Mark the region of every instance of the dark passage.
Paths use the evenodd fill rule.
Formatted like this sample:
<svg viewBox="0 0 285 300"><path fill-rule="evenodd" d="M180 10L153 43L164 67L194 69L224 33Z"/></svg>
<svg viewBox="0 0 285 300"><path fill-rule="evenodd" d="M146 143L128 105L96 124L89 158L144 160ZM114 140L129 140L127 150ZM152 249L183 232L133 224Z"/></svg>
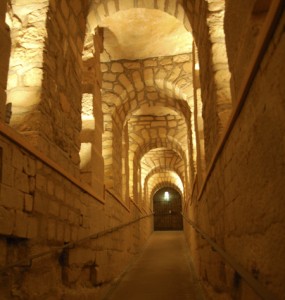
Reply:
<svg viewBox="0 0 285 300"><path fill-rule="evenodd" d="M153 198L153 207L155 215L154 216L154 230L160 230L158 231L165 230L183 230L183 223L181 214L182 208L182 201L181 196L175 189L171 188L163 188L156 192Z"/></svg>

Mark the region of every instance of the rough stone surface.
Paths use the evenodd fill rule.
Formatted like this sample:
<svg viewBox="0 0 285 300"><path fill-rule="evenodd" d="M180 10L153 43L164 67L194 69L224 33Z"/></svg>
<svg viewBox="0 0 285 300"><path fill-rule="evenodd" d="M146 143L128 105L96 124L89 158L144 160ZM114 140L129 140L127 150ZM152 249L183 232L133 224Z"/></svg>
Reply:
<svg viewBox="0 0 285 300"><path fill-rule="evenodd" d="M184 213L267 289L273 294L272 299L285 299L284 280L285 241L284 180L284 112L284 60L285 54L284 15L275 23L274 36L267 40L268 46L247 92L245 102L222 148L217 151L231 112L235 107L238 95L266 20L272 1L218 0L199 1L131 0L62 0L38 1L17 0L0 2L0 267L20 261L20 265L0 275L0 294L3 299L102 299L110 287L145 243L153 229L152 218L147 218L96 239L81 240L88 236L131 221L152 212L152 195L161 188L171 187L181 192ZM185 222L184 227L194 265L207 299L257 299L257 295L233 269ZM30 262L22 259L48 250L54 252ZM181 38L188 46L181 50ZM177 49L173 45L173 37L177 42Z"/></svg>

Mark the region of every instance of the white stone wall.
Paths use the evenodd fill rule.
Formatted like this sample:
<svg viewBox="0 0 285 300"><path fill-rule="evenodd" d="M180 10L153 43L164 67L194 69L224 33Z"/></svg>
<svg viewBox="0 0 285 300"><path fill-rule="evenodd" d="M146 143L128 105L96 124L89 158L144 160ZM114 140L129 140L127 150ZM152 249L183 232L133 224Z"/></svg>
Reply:
<svg viewBox="0 0 285 300"><path fill-rule="evenodd" d="M232 256L236 260L278 299L284 299L285 292L283 283L284 273L283 262L285 258L284 227L284 158L284 88L283 81L285 70L282 60L285 54L285 41L283 28L285 20L284 13L282 18L261 64L242 110L212 172L199 202L194 201L188 208L188 216L197 223L200 228L214 239L216 243ZM204 286L209 299L235 298L238 294L241 299L257 299L256 295L241 278L238 284L234 280L235 275L234 270L224 263L219 254L212 251L208 243L197 236L194 230L190 230L187 234L196 268L204 282Z"/></svg>
<svg viewBox="0 0 285 300"><path fill-rule="evenodd" d="M192 66L190 53L181 55L134 61L119 61L101 64L101 69L103 73L102 95L105 130L103 137L103 153L105 164L105 171L106 185L120 195L122 189L119 174L121 174L122 159L127 159L129 167L129 197L138 199L137 193L143 190L143 186L138 191L138 180L136 171L141 158L147 151L157 147L173 147L178 150L185 163L183 173L184 184L190 183L194 176L193 162L195 149L187 142L193 138L191 131L192 127L191 110L193 109L192 102L193 95L191 70ZM122 136L123 126L127 121L128 127L128 136L129 150L128 157L122 157ZM148 111L154 108L158 114L157 118L148 116ZM131 113L137 113L136 117L131 117ZM175 102L174 98L181 99Z"/></svg>
<svg viewBox="0 0 285 300"><path fill-rule="evenodd" d="M1 152L0 215L1 267L21 260L31 255L53 250L70 242L75 242L87 236L128 222L147 213L141 211L130 202L128 209L106 191L103 204L82 187L78 186L68 178L45 163L1 135L0 146ZM148 237L152 230L152 218L147 218L121 231L107 235L97 240L90 240L72 247L32 261L31 265L21 264L19 268L11 269L7 273L1 273L0 279L1 285L1 295L5 295L6 299L10 299L15 294L32 299L53 297L57 298L72 299L83 295L102 296L106 290L110 282L120 274ZM19 270L24 273L19 277ZM8 277L10 282L4 284Z"/></svg>

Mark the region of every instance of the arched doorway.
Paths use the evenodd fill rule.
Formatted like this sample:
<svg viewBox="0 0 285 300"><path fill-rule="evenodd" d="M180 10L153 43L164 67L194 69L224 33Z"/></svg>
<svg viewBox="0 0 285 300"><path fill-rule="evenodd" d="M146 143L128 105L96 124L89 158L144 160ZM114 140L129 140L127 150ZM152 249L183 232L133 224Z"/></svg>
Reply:
<svg viewBox="0 0 285 300"><path fill-rule="evenodd" d="M181 212L182 210L182 201L181 196L179 192L172 188L165 187L156 192L153 198L154 220L154 230L183 230L183 224Z"/></svg>

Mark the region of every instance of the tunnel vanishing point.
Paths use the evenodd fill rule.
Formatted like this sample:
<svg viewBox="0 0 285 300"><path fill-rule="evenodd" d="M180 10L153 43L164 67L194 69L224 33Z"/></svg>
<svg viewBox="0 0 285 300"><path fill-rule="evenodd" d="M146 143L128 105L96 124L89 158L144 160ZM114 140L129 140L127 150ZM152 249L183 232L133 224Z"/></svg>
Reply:
<svg viewBox="0 0 285 300"><path fill-rule="evenodd" d="M0 5L0 299L47 299L51 300L102 299L112 284L141 250L154 230L154 195L162 190L173 189L181 196L182 227L194 269L206 299L220 300L285 299L285 0L1 0Z"/></svg>

